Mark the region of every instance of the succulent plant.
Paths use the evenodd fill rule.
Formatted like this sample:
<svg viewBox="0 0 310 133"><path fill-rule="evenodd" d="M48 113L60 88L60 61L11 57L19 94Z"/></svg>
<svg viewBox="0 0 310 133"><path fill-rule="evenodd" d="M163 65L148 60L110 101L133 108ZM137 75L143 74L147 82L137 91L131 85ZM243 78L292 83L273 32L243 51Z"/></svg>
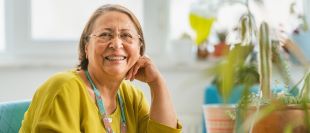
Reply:
<svg viewBox="0 0 310 133"><path fill-rule="evenodd" d="M271 86L271 73L272 69L271 54L271 41L269 37L269 28L267 23L266 22L262 22L261 26L260 24L259 35L259 57L258 62L259 60L258 67L259 65L260 83L260 88L262 92L262 97L269 99L271 99L272 95Z"/></svg>

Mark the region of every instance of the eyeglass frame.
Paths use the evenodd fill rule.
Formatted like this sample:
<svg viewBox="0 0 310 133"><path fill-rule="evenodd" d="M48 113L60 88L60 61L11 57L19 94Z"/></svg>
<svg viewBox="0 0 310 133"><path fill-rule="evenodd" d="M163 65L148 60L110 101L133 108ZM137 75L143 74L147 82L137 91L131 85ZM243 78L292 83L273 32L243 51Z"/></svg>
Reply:
<svg viewBox="0 0 310 133"><path fill-rule="evenodd" d="M88 35L88 37L95 37L100 38L98 39L102 41L102 43L107 43L113 40L114 38L115 40L115 35L124 42L128 44L132 44L133 41L135 36L137 36L137 37L140 41L141 37L139 34L127 33L128 34L132 37L130 38L133 39L131 42L127 41L121 37L122 33L121 31L121 33L111 32L99 32L99 34L91 33L93 34ZM109 37L109 39L105 41L102 40L105 40L100 37L100 35L101 37L103 33L106 33L111 35L111 37Z"/></svg>

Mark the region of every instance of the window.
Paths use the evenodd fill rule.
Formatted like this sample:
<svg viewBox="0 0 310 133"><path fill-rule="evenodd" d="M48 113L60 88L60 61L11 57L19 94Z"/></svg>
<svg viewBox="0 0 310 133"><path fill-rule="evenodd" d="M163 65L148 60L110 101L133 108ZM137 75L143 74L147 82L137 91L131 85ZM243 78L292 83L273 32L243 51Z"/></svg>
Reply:
<svg viewBox="0 0 310 133"><path fill-rule="evenodd" d="M310 1L309 0L305 0L303 1L304 3L304 12L307 19L308 25L310 25Z"/></svg>
<svg viewBox="0 0 310 133"><path fill-rule="evenodd" d="M229 2L222 2L218 0L210 0L206 1L200 0L172 0L170 4L170 34L171 40L179 39L182 35L183 34L185 33L191 36L191 37L195 37L195 34L193 30L190 25L189 18L189 16L190 12L194 12L194 13L199 15L200 16L207 16L211 15L215 17L217 16L217 22L220 26L221 27L216 27L221 28L226 27L224 28L232 27L231 25L235 24L238 19L236 19L241 13L245 11L244 7L240 7L240 5L235 5L231 4L231 6L227 4ZM210 9L210 7L214 8L215 9Z"/></svg>
<svg viewBox="0 0 310 133"><path fill-rule="evenodd" d="M4 0L0 0L0 51L3 51L5 48L5 36L4 31L5 33L4 24Z"/></svg>
<svg viewBox="0 0 310 133"><path fill-rule="evenodd" d="M297 28L301 25L302 21L298 16L303 15L303 5L301 0L262 0L262 2L252 0L249 4L250 9L253 13L256 20L257 24L259 24L263 21L265 21L269 23L270 27L274 28L275 30L279 30L283 31L288 34L290 34Z"/></svg>
<svg viewBox="0 0 310 133"><path fill-rule="evenodd" d="M224 2L225 0L220 1L218 0L207 0L209 1L201 0L171 0L170 5L170 36L172 40L179 39L182 34L185 33L189 34L191 37L195 37L195 34L191 28L189 22L189 12L193 11L200 14L199 15L203 16L209 12L212 12L206 4L214 4L217 9L217 21L213 24L218 28L231 28L237 24L241 15L247 11L244 5L237 3L241 2L245 3L245 0L233 0ZM297 13L302 13L303 7L302 1L298 0L249 0L249 7L255 17L258 25L262 20L266 20L272 27L277 29L282 28L288 33L292 32L300 22L297 18L298 17ZM290 14L290 9L295 9L296 14ZM295 6L291 6L293 1L296 2ZM306 0L304 0L308 6L307 2L310 3ZM309 9L305 11L309 13Z"/></svg>
<svg viewBox="0 0 310 133"><path fill-rule="evenodd" d="M179 38L183 33L186 33L192 35L194 34L190 26L189 19L190 8L191 4L195 1L189 0L171 0L170 6L171 4L170 11L170 36L172 40L175 39Z"/></svg>
<svg viewBox="0 0 310 133"><path fill-rule="evenodd" d="M53 58L65 60L66 59L58 57L64 57L70 59L77 59L77 46L79 37L84 26L93 11L101 5L108 3L112 3L124 5L133 11L142 23L144 0L110 0L102 2L101 0L68 0L64 1L60 0L2 0L5 7L5 26L6 45L4 54L15 56L17 58L33 58L31 57L40 58Z"/></svg>
<svg viewBox="0 0 310 133"><path fill-rule="evenodd" d="M60 0L32 0L31 5L31 23L32 39L37 40L78 40L79 37L88 19L95 9L104 4L108 3L112 3L124 5L134 12L142 23L142 12L143 0L108 0L104 1L100 0L64 0L66 1Z"/></svg>
<svg viewBox="0 0 310 133"><path fill-rule="evenodd" d="M190 26L189 21L189 13L192 9L192 4L196 2L207 2L211 0L206 1L202 0L173 0L169 1L165 0L110 0L106 1L96 0L65 0L67 1L59 0L0 0L0 49L7 51L11 54L43 54L62 55L59 53L72 53L76 56L76 47L77 41L86 22L86 21L95 8L106 3L121 3L128 7L135 13L142 24L144 31L147 44L147 53L151 55L153 53L160 53L157 55L164 55L160 51L168 47L164 46L170 43L171 40L179 39L183 33L187 33L193 37L195 36L193 31ZM305 1L304 5L308 20L310 19L309 0L304 0ZM228 24L231 13L227 14L224 13L223 17ZM276 0L277 2L284 3L290 0ZM266 0L268 5L275 5L267 0ZM254 2L258 0L250 0ZM270 10L277 12L276 10Z"/></svg>

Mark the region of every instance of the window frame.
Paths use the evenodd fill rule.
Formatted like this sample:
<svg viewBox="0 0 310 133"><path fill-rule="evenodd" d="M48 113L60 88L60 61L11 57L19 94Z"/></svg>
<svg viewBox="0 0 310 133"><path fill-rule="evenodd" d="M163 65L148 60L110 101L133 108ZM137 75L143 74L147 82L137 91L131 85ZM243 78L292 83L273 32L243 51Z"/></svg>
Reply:
<svg viewBox="0 0 310 133"><path fill-rule="evenodd" d="M308 27L310 24L310 1L308 0L303 0L304 10L304 11L307 21Z"/></svg>
<svg viewBox="0 0 310 133"><path fill-rule="evenodd" d="M53 55L53 56L57 55L62 56L67 55L71 56L76 53L77 49L76 45L78 45L78 41L68 40L33 40L31 36L31 0L22 0L24 1L16 0L5 0L5 16L4 14L5 20L6 48L4 52L5 54L9 54L17 56L29 56L27 55L36 56L40 56L44 55L48 56ZM74 51L71 49L76 49Z"/></svg>
<svg viewBox="0 0 310 133"><path fill-rule="evenodd" d="M31 36L31 0L4 0L5 12L4 16L5 20L5 36L6 34L5 50L0 53L0 58L5 59L13 57L18 61L24 59L45 61L45 63L49 61L44 59L64 60L63 61L69 60L68 59L77 61L78 51L78 41L70 40L33 40ZM163 0L159 0L153 1L143 0L143 28L146 44L146 53L150 56L155 58L159 57L160 58L166 55L167 47L169 36L169 1Z"/></svg>
<svg viewBox="0 0 310 133"><path fill-rule="evenodd" d="M33 40L31 37L31 0L4 0L4 14L5 22L4 20L5 28L5 49L0 55L2 57L5 55L10 55L22 57L32 56L33 57L52 56L58 58L59 56L64 57L76 58L78 50L78 41L70 40ZM147 54L156 57L160 57L164 56L163 52L167 52L167 44L171 43L169 31L170 29L169 23L170 24L169 12L170 8L170 1L163 0L159 0L153 1L143 0L143 22L144 26L143 28L147 45ZM310 3L308 0L304 0L305 11L309 25L310 19Z"/></svg>

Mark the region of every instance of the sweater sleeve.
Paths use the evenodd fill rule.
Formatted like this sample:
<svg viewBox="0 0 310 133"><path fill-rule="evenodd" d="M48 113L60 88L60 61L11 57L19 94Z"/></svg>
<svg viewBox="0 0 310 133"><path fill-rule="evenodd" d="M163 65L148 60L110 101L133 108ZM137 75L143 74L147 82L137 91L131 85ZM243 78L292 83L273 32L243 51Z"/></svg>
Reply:
<svg viewBox="0 0 310 133"><path fill-rule="evenodd" d="M182 128L181 124L178 121L177 125L177 128L172 128L170 127L155 121L150 119L149 112L149 107L147 102L141 91L140 96L140 98L138 106L138 129L139 133L180 133Z"/></svg>
<svg viewBox="0 0 310 133"><path fill-rule="evenodd" d="M64 84L60 86L56 85L52 85L48 87L54 87L51 89L46 89L50 91L45 92L45 98L40 98L41 101L36 101L39 107L34 116L34 119L32 127L32 131L35 133L48 133L52 132L63 133L75 133L80 132L79 121L79 106L78 101L79 99L78 92L73 89L76 86L68 84Z"/></svg>

